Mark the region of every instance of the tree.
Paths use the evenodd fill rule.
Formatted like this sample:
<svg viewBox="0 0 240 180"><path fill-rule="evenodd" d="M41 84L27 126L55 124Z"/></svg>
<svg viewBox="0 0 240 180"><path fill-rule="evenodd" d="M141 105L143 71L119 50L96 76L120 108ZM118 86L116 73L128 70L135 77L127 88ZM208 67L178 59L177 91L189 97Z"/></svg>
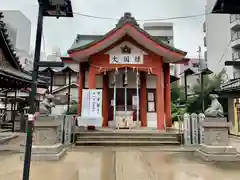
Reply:
<svg viewBox="0 0 240 180"><path fill-rule="evenodd" d="M208 107L208 106L210 102L209 94L214 93L216 89L220 89L220 86L226 76L226 72L224 68L220 73L207 76L208 75L204 76L204 97L203 95L204 101L204 107ZM197 79L197 84L194 85L191 90L195 96L189 97L187 102L186 103L187 108L187 112L192 113L200 113L201 111L201 84L200 79Z"/></svg>
<svg viewBox="0 0 240 180"><path fill-rule="evenodd" d="M175 121L179 121L178 116L182 116L186 111L186 107L182 108L177 105L182 104L186 103L185 102L185 99L184 86L180 86L177 82L175 82L171 84L171 99L172 103L171 104L171 108L172 120Z"/></svg>
<svg viewBox="0 0 240 180"><path fill-rule="evenodd" d="M177 104L183 102L185 98L184 90L184 86L180 86L177 82L175 82L171 84L171 99L172 103Z"/></svg>

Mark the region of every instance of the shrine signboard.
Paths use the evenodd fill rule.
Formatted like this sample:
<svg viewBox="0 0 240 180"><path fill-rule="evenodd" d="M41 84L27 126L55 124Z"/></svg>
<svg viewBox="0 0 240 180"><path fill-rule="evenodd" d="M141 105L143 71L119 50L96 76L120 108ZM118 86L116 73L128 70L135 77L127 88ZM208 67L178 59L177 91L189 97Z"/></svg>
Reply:
<svg viewBox="0 0 240 180"><path fill-rule="evenodd" d="M90 100L89 115L92 117L102 117L102 90L90 90Z"/></svg>
<svg viewBox="0 0 240 180"><path fill-rule="evenodd" d="M110 55L109 64L143 64L143 55L135 54L122 54L118 55Z"/></svg>
<svg viewBox="0 0 240 180"><path fill-rule="evenodd" d="M86 127L89 126L101 127L102 123L102 90L94 90L84 89L82 95L82 109L81 116L77 117L77 125Z"/></svg>
<svg viewBox="0 0 240 180"><path fill-rule="evenodd" d="M91 90L85 89L83 90L82 107L82 116L89 117L102 117L102 90Z"/></svg>

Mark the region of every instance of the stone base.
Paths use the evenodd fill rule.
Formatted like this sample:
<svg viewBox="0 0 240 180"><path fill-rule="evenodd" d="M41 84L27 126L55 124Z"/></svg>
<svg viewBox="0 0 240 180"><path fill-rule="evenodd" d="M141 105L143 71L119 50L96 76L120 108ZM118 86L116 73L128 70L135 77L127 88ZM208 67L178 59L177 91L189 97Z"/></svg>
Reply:
<svg viewBox="0 0 240 180"><path fill-rule="evenodd" d="M205 161L214 161L229 162L233 162L240 161L240 155L234 147L230 146L215 146L201 145L201 148L197 150L196 150L195 154L198 158L199 157Z"/></svg>
<svg viewBox="0 0 240 180"><path fill-rule="evenodd" d="M32 149L32 153L31 160L36 161L57 161L61 159L66 153L67 152L65 148L64 148L62 144L55 144L57 145L41 146L33 146ZM22 155L21 158L21 160L24 160L24 155Z"/></svg>
<svg viewBox="0 0 240 180"><path fill-rule="evenodd" d="M4 133L0 133L0 144L4 144L8 142L13 139L18 137L18 134L16 133L6 132Z"/></svg>

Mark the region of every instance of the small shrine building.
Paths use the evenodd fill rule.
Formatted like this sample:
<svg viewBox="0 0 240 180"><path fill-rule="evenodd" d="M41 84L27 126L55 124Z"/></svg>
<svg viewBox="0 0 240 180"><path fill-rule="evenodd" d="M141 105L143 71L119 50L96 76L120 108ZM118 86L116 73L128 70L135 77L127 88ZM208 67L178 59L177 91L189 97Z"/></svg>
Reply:
<svg viewBox="0 0 240 180"><path fill-rule="evenodd" d="M81 115L82 105L82 95L83 89L102 89L102 111L103 121L102 126L107 127L115 118L117 111L133 111L133 119L140 122L142 127L148 127L160 129L167 127L171 127L172 123L171 112L171 87L170 63L187 63L185 57L187 53L170 46L160 41L140 28L133 16L129 13L125 13L119 21L114 29L98 39L85 45L73 48L68 51L69 57L75 62L79 63L78 94L78 114Z"/></svg>

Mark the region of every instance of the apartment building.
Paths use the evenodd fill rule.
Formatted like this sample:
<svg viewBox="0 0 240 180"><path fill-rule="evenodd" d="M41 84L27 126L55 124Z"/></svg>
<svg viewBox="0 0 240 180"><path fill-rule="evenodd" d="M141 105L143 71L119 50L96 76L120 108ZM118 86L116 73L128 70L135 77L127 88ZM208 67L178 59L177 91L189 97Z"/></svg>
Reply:
<svg viewBox="0 0 240 180"><path fill-rule="evenodd" d="M143 29L151 35L168 44L172 46L174 46L174 38L173 23L166 23L152 22L150 23L144 23L143 25ZM180 72L179 71L179 65L177 65L171 64L170 67L171 68L170 71L171 75L178 76Z"/></svg>
<svg viewBox="0 0 240 180"><path fill-rule="evenodd" d="M207 0L206 6L205 10L206 10L205 22L203 24L203 32L205 33L204 42L205 51L204 54L205 61L207 62L207 67L215 73L216 73L220 72L224 67L226 70L226 72L229 79L233 78L234 73L233 72L233 68L231 67L225 66L225 62L228 61L232 61L233 59L233 54L234 54L234 58L236 58L238 54L237 53L235 54L237 46L233 44L233 38L236 44L237 43L238 35L237 31L233 30L231 21L233 21L238 18L232 17L232 20L230 20L230 15L226 14L210 14L215 4L216 0Z"/></svg>
<svg viewBox="0 0 240 180"><path fill-rule="evenodd" d="M231 35L231 39L232 57L232 61L239 61L240 59L240 15L230 15L230 21ZM236 66L232 66L233 68L233 77L236 78L240 78L240 68Z"/></svg>
<svg viewBox="0 0 240 180"><path fill-rule="evenodd" d="M29 53L30 49L31 29L31 22L21 11L17 10L5 10L7 11L2 11L4 16L4 21L6 24L11 42L12 42L18 57L19 57L20 63L22 64L23 68L27 67L27 70L32 67L33 63L33 59L31 55Z"/></svg>

